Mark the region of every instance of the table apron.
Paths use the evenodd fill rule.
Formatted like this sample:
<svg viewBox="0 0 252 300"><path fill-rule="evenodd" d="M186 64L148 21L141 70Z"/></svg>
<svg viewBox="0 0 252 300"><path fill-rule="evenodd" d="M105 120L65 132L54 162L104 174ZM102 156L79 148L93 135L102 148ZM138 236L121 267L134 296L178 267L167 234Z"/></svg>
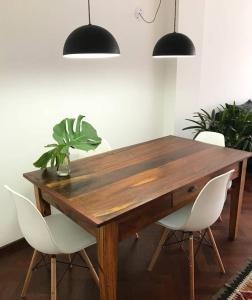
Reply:
<svg viewBox="0 0 252 300"><path fill-rule="evenodd" d="M240 163L238 162L230 166L208 175L195 182L189 184L163 196L152 201L147 204L142 206L135 209L129 214L125 216L118 220L119 236L119 240L125 239L144 228L154 223L175 211L184 206L194 201L203 187L209 180L230 170L234 169L236 171L233 173L232 180L233 180L239 177L240 173Z"/></svg>
<svg viewBox="0 0 252 300"><path fill-rule="evenodd" d="M208 181L212 178L228 171L228 170L235 169L232 179L233 180L239 176L240 172L240 163L238 162L232 165L207 176L195 182L191 183L176 190L160 197L150 202L131 211L126 215L125 215L114 221L118 224L119 236L119 240L125 239L137 232L161 219L171 213L195 200L200 191ZM80 215L78 217L74 211L74 213L65 205L47 192L41 190L41 198L46 202L58 209L94 236L98 237L98 232L99 228Z"/></svg>

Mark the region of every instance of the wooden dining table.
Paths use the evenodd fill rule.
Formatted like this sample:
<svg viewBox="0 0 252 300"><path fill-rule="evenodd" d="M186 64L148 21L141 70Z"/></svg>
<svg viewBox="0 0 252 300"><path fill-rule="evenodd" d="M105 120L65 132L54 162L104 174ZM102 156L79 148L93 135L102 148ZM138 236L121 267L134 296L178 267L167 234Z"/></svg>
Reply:
<svg viewBox="0 0 252 300"><path fill-rule="evenodd" d="M71 162L71 175L67 177L58 177L53 169L40 170L23 174L34 186L37 206L43 215L47 217L51 212L50 205L54 206L90 233L95 236L97 240L99 277L100 281L100 300L117 300L117 280L118 246L119 242L191 202L195 200L201 189L211 178L233 169L231 195L229 230L229 239L234 240L237 236L243 196L247 162L252 153L207 144L188 139L172 136L165 137L126 147Z"/></svg>

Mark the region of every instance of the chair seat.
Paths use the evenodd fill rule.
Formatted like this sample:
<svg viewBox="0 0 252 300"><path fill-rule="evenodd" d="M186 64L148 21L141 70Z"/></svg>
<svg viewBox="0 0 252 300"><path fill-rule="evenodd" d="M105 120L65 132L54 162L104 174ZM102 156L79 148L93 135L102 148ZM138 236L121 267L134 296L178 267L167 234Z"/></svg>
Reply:
<svg viewBox="0 0 252 300"><path fill-rule="evenodd" d="M183 227L188 218L191 213L191 208L192 210L193 203L191 203L179 209L173 213L158 221L157 223L169 229L176 230L183 230Z"/></svg>
<svg viewBox="0 0 252 300"><path fill-rule="evenodd" d="M45 217L45 220L51 231L54 239L58 247L62 253L67 254L75 253L96 243L96 239L86 231L77 224L63 214L56 214Z"/></svg>

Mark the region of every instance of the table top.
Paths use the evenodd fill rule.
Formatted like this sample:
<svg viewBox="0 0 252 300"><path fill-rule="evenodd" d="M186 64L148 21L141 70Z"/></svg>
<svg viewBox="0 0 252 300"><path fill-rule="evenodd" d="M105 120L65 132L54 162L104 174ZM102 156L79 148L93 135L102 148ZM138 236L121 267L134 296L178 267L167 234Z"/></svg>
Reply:
<svg viewBox="0 0 252 300"><path fill-rule="evenodd" d="M100 226L119 218L134 209L177 189L224 168L250 157L252 153L215 146L183 138L169 136L111 151L83 159L77 160L71 163L71 176L62 178L57 176L54 170L48 169L25 173L24 177L45 192L52 196L56 203L62 203L70 211L77 214L95 226Z"/></svg>

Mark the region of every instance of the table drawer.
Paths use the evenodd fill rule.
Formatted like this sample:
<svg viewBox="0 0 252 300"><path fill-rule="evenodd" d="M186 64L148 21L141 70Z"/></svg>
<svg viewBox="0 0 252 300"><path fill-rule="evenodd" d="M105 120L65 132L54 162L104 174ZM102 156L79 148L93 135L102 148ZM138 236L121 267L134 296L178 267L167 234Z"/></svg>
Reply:
<svg viewBox="0 0 252 300"><path fill-rule="evenodd" d="M179 204L183 202L189 203L195 200L202 189L209 180L209 178L205 178L185 186L177 190L172 193L172 200L173 206L177 206Z"/></svg>
<svg viewBox="0 0 252 300"><path fill-rule="evenodd" d="M193 183L187 185L177 190L172 193L172 200L173 206L177 206L179 204L183 202L185 203L189 203L195 200L202 189L208 181L217 176L223 174L228 171L233 169L235 170L232 176L231 180L233 180L239 176L239 172L240 164L236 163L230 166L211 175L205 177Z"/></svg>

